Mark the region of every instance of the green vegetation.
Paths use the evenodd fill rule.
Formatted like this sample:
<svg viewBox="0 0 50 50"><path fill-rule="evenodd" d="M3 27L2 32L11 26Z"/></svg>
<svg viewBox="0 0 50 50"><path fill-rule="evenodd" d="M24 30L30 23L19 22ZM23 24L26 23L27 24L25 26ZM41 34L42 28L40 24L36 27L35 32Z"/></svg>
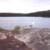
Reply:
<svg viewBox="0 0 50 50"><path fill-rule="evenodd" d="M14 34L20 34L20 31L21 27L20 26L16 26L11 32Z"/></svg>
<svg viewBox="0 0 50 50"><path fill-rule="evenodd" d="M5 31L5 30L6 29L0 28L0 32Z"/></svg>

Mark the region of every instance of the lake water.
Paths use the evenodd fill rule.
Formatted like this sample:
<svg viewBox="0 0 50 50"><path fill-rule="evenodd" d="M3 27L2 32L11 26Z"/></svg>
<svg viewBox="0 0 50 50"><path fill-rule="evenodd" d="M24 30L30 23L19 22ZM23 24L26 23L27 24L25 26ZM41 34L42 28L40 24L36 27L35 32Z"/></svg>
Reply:
<svg viewBox="0 0 50 50"><path fill-rule="evenodd" d="M50 28L50 18L37 17L0 17L0 27L7 29L11 29L15 27L17 25L21 26L25 26L26 24L26 26L33 25L33 27L37 27L44 28Z"/></svg>

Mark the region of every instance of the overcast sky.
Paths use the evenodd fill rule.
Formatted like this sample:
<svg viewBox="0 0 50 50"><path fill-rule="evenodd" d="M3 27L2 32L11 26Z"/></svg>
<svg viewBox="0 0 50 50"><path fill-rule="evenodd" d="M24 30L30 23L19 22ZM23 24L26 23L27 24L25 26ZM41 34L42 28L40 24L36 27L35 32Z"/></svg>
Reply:
<svg viewBox="0 0 50 50"><path fill-rule="evenodd" d="M20 13L27 13L39 11L46 10L50 10L50 0L0 0L0 12L7 12Z"/></svg>

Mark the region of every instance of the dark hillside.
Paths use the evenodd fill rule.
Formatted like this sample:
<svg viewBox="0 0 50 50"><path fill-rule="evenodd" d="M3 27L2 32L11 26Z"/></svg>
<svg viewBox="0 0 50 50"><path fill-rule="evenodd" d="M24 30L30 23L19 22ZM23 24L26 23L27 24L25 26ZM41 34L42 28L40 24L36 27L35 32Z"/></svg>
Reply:
<svg viewBox="0 0 50 50"><path fill-rule="evenodd" d="M6 16L4 17L11 16L34 16L37 17L37 16L41 17L39 16L44 17L50 17L50 10L46 10L48 11L41 11L29 13L26 14L22 13L0 13L0 16Z"/></svg>

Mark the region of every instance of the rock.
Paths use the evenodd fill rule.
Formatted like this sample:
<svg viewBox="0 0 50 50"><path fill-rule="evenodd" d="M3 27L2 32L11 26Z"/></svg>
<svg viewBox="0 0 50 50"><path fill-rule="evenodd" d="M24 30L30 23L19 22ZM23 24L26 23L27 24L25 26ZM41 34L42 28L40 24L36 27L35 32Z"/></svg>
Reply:
<svg viewBox="0 0 50 50"><path fill-rule="evenodd" d="M29 46L25 46L27 45L23 42L19 40L14 38L15 37L11 37L8 39L0 39L0 50L33 50L30 48L27 47Z"/></svg>

